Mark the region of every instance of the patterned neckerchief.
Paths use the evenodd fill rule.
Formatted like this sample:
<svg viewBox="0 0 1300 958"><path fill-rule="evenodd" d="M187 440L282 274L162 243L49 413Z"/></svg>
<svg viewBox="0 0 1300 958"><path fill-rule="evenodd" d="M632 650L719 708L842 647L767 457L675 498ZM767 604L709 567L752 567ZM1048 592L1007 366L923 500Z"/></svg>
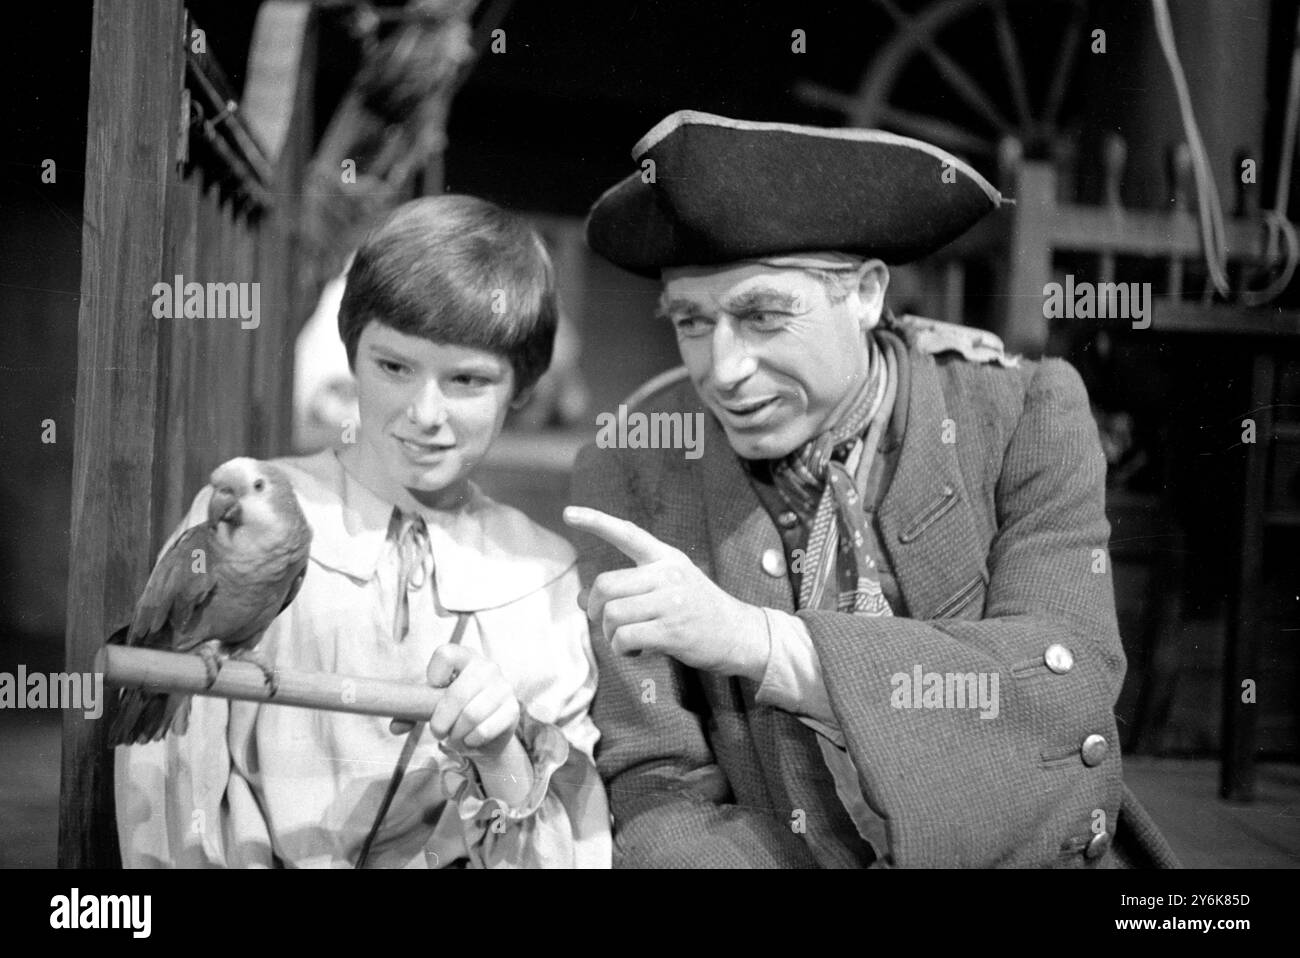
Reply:
<svg viewBox="0 0 1300 958"><path fill-rule="evenodd" d="M857 469L870 470L884 424L892 408L898 373L890 367L894 358L868 334L869 370L848 408L829 429L783 459L772 463L771 473L777 489L788 504L804 517L812 517L802 564L799 603L800 609L820 607L833 567L837 572L837 589L832 609L878 616L893 614L872 571L876 563L867 550L869 529L853 474Z"/></svg>

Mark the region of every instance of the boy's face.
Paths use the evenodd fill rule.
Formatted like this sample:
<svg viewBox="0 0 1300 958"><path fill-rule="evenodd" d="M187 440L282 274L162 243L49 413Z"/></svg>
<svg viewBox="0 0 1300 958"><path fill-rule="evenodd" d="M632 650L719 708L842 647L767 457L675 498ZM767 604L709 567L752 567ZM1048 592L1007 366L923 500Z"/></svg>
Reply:
<svg viewBox="0 0 1300 958"><path fill-rule="evenodd" d="M356 459L366 480L393 496L403 489L425 506L451 505L463 494L465 481L502 429L514 391L514 372L505 356L471 347L441 344L405 334L372 320L363 330L358 341L355 364L361 424Z"/></svg>

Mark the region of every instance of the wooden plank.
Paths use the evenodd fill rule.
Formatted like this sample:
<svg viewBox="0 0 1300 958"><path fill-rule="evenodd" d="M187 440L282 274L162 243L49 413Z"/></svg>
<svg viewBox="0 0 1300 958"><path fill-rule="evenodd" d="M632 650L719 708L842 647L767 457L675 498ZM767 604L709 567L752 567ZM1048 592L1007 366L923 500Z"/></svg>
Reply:
<svg viewBox="0 0 1300 958"><path fill-rule="evenodd" d="M1152 297L1149 330L1134 330L1135 335L1142 332L1155 332L1199 335L1208 334L1286 339L1300 337L1300 310L1275 308L1254 308L1188 300L1175 300L1164 297ZM1076 322L1086 322L1097 328L1112 328L1118 331L1131 330L1133 320L1128 318L1095 318Z"/></svg>
<svg viewBox="0 0 1300 958"><path fill-rule="evenodd" d="M1053 212L1049 242L1054 250L1100 251L1163 258L1173 255L1198 258L1203 252L1198 220L1193 214L1182 212L1165 213L1060 203ZM1229 257L1233 259L1254 259L1263 255L1263 231L1258 222L1227 218L1224 223L1225 239Z"/></svg>
<svg viewBox="0 0 1300 958"><path fill-rule="evenodd" d="M65 669L90 672L106 634L127 618L150 566L155 428L159 361L157 332L150 307L152 286L161 276L165 203L181 90L181 3L140 4L126 0L97 0L94 7L89 93L81 289ZM64 710L58 864L71 868L115 867L120 863L115 830L111 757L105 742L109 712L98 722L85 720L80 711Z"/></svg>
<svg viewBox="0 0 1300 958"><path fill-rule="evenodd" d="M159 400L156 424L159 447L167 453L156 457L152 556L188 511L194 491L186 487L185 457L176 453L184 448L188 440L187 419L187 386L190 370L195 362L193 337L183 316L157 320L162 355L166 360L160 364ZM161 277L168 283L174 282L177 274L187 281L196 279L196 235L198 188L194 179L182 180L178 174L169 185L164 240L164 266Z"/></svg>
<svg viewBox="0 0 1300 958"><path fill-rule="evenodd" d="M325 278L309 244L301 239L307 172L315 139L314 78L317 72L318 16L275 18L279 6L296 11L300 5L277 0L262 6L253 48L258 49L264 18L269 37L274 26L275 50L295 50L293 76L280 75L273 95L291 105L287 133L276 155L274 187L277 203L262 222L259 268L264 281L271 284L263 302L264 344L254 356L254 384L258 431L251 436L255 452L264 457L292 452L294 366L296 337L317 303ZM246 92L252 97L254 86L264 81L251 68Z"/></svg>
<svg viewBox="0 0 1300 958"><path fill-rule="evenodd" d="M240 398L238 404L223 405L223 459L241 455L257 455L252 440L256 411L252 370L256 353L267 348L269 327L265 327L265 304L261 302L262 285L256 264L257 250L257 233L249 220L228 206L223 211L223 227L227 237L226 255L229 280L244 284L258 284L258 324L256 328L244 328L245 321L237 317L226 320L216 319L231 347L225 355L234 360L223 365L228 374L228 393Z"/></svg>
<svg viewBox="0 0 1300 958"><path fill-rule="evenodd" d="M293 364L295 339L320 290L314 278L319 273L299 239L305 172L315 138L313 126L318 17L313 7L288 0L271 0L260 6L251 44L244 94L244 113L266 147L273 166L271 188L275 203L258 220L256 237L257 277L261 284L262 317L252 357L252 390L247 452L264 459L291 452L293 415Z"/></svg>

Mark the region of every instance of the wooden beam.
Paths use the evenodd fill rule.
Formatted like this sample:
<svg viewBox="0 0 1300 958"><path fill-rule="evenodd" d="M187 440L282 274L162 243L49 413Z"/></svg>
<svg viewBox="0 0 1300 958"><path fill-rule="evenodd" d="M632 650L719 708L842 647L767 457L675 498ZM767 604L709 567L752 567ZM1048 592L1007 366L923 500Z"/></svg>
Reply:
<svg viewBox="0 0 1300 958"><path fill-rule="evenodd" d="M162 275L166 192L175 170L183 73L183 8L179 1L145 4L124 0L95 0L89 92L71 526L65 669L89 672L106 635L129 617L137 589L146 579L152 554L156 406L159 388L159 337L150 307L152 286ZM89 721L77 710L63 712L64 728L59 820L59 866L101 868L119 865L112 786L112 760L105 744L108 710L101 721Z"/></svg>

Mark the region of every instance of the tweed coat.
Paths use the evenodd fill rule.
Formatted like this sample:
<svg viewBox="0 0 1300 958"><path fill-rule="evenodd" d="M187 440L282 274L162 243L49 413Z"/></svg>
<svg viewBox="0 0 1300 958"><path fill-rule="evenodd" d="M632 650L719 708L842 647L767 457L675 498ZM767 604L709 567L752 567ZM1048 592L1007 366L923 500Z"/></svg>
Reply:
<svg viewBox="0 0 1300 958"><path fill-rule="evenodd" d="M592 637L601 675L592 714L603 735L596 763L609 788L615 827L615 864L624 867L861 867L1080 867L1175 866L1177 861L1145 811L1123 784L1113 708L1126 670L1115 613L1104 503L1105 464L1084 386L1076 371L1062 360L1022 361L1016 369L969 361L957 353L925 353L910 333L896 327L906 346L907 380L893 415L905 417L897 470L876 511L876 528L905 605L890 619L821 611L799 611L818 654L830 702L868 804L884 821L889 850L880 858L860 839L839 799L813 731L792 714L754 701L759 683L692 670L663 655L615 656L596 625ZM721 428L684 379L646 398L643 409L704 414L704 453L690 460L680 450L585 447L575 463L573 501L632 521L682 551L727 592L747 603L794 612L790 583L759 568L763 553L781 549L781 538ZM917 667L940 673L999 673L1000 710L991 721L970 710L894 708L890 677ZM630 561L595 537L577 534L583 582ZM1046 650L1055 644L1070 650L1074 665L1063 672L1048 668Z"/></svg>

